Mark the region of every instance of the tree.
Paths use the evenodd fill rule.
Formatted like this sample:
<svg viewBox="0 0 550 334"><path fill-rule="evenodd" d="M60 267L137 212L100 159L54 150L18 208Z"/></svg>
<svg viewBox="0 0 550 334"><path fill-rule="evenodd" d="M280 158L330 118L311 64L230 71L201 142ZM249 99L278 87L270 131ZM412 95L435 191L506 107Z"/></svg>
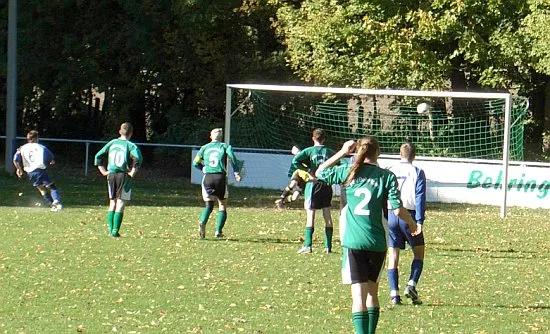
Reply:
<svg viewBox="0 0 550 334"><path fill-rule="evenodd" d="M548 8L543 0L532 1L530 5L522 0L480 0L392 1L361 1L307 0L303 1L273 1L279 5L277 30L288 49L288 61L293 70L304 80L322 85L340 85L371 88L448 89L462 90L480 88L530 90L535 85L533 71L544 70L544 63L533 58L548 59L548 48L529 45L527 36L538 36L543 40L548 41L543 21L548 18L542 8ZM533 27L528 35L516 34L521 28Z"/></svg>
<svg viewBox="0 0 550 334"><path fill-rule="evenodd" d="M225 99L225 85L229 82L250 81L282 77L290 73L285 69L280 46L271 30L269 18L274 16L275 8L259 1L172 1L134 0L89 2L77 0L54 0L45 2L32 0L20 2L19 35L19 133L37 127L44 135L60 137L112 137L121 121L134 122L136 140L168 140L169 129L191 121L190 130L194 125L220 121L223 116ZM100 110L93 107L94 93L104 93ZM0 23L7 19L7 7L3 3L0 7ZM5 58L5 50L0 47L1 65ZM0 40L5 39L6 32L0 28ZM186 138L171 138L171 141L185 142ZM0 101L5 97L5 90L1 90ZM5 77L3 65L0 75Z"/></svg>

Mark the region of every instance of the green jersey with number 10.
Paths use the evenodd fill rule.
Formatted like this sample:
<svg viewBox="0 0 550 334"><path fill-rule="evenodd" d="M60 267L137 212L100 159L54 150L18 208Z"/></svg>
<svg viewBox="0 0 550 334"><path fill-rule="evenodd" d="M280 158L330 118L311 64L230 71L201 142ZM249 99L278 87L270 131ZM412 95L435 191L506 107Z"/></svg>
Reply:
<svg viewBox="0 0 550 334"><path fill-rule="evenodd" d="M131 168L140 166L143 160L142 155L138 147L133 143L128 140L118 138L112 140L103 147L95 156L95 165L97 166L101 164L102 157L106 154L108 154L108 158L107 169L109 173L127 173Z"/></svg>
<svg viewBox="0 0 550 334"><path fill-rule="evenodd" d="M342 239L342 246L347 248L379 252L387 251L387 225L384 221L383 214L384 207L395 209L401 207L401 203L397 179L392 172L372 164L365 164L358 172L355 179L345 188L347 199L347 203L342 212L342 220L340 224ZM322 171L318 178L330 185L343 184L347 179L351 165L345 165L328 168Z"/></svg>

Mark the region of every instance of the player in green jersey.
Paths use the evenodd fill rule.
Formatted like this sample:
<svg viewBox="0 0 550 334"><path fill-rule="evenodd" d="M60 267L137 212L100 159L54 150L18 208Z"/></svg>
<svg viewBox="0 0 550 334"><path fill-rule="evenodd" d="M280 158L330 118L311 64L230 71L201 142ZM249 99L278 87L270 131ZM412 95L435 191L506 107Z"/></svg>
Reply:
<svg viewBox="0 0 550 334"><path fill-rule="evenodd" d="M343 284L351 284L352 306L352 318L356 334L375 333L380 313L378 294L379 282L388 247L387 243L388 229L387 223L383 217L383 211L386 206L407 223L410 231L416 231L416 224L406 209L402 205L396 176L390 171L377 167L377 161L380 151L378 141L373 137L364 137L357 142L351 141L345 142L340 151L325 162L317 169L316 177L330 185L337 184L345 184L347 203L341 214L340 223L340 230L343 249L342 276ZM351 165L335 166L337 161L356 151L355 159Z"/></svg>
<svg viewBox="0 0 550 334"><path fill-rule="evenodd" d="M121 124L119 131L120 137L109 142L95 155L95 164L102 175L106 176L108 185L109 205L107 213L107 223L109 230L109 234L113 237L120 237L119 233L123 218L126 202L131 199L132 179L141 165L143 160L142 155L138 147L130 141L133 133L133 127L129 122ZM107 169L104 160L107 155Z"/></svg>
<svg viewBox="0 0 550 334"><path fill-rule="evenodd" d="M204 175L201 184L202 196L205 203L205 207L201 213L199 220L199 238L204 240L206 226L208 219L214 208L214 201L217 200L219 208L217 216L217 222L215 236L219 238L223 237L223 228L227 219L227 200L228 196L227 185L227 159L229 158L233 167L235 180L238 182L242 179L240 173L243 166L243 161L239 161L236 157L231 146L222 142L222 128L217 128L212 130L210 136L211 142L201 147L193 161L193 166L201 170Z"/></svg>
<svg viewBox="0 0 550 334"><path fill-rule="evenodd" d="M304 233L304 241L303 245L296 253L301 254L312 253L312 242L314 230L315 213L317 209L321 209L325 223L325 246L324 250L327 254L332 252L333 223L330 211L332 196L332 188L324 182L313 179L306 183L304 193L304 207L307 215L306 226ZM313 146L304 149L296 154L292 161L289 173L289 178L298 169L304 170L313 176L319 166L333 155L335 151L324 145L326 138L325 131L319 127L313 130L312 136Z"/></svg>

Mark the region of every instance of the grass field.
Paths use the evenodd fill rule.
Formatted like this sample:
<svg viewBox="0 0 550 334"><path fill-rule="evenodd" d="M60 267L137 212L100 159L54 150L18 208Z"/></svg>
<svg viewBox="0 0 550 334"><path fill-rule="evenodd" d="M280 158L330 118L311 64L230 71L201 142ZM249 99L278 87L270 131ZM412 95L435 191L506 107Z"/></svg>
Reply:
<svg viewBox="0 0 550 334"><path fill-rule="evenodd" d="M352 333L349 287L340 284L340 246L336 236L335 254L322 254L322 228L316 229L313 254L297 255L306 217L299 204L284 210L275 210L272 204L279 192L232 188L224 241L214 239L213 216L210 221L206 240L197 240L196 224L202 205L199 188L182 179L155 181L151 178L137 178L131 205L126 210L120 239L108 238L104 221L107 201L104 179L55 176L65 204L63 212L55 213L34 205L40 200L28 181L0 175L0 229L3 235L0 247L0 332L5 333L331 333ZM429 203L426 226L427 249L424 273L418 288L424 305L391 307L388 301L388 286L384 275L380 293L382 304L378 333L550 333L550 223L547 210L510 209L506 221L499 220L497 207ZM400 283L407 282L410 252L405 252L402 256Z"/></svg>

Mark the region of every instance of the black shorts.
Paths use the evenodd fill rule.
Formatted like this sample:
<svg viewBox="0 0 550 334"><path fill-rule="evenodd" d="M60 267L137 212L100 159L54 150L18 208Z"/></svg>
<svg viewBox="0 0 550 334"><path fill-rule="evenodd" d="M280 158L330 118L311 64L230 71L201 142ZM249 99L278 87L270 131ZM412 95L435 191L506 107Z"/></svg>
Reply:
<svg viewBox="0 0 550 334"><path fill-rule="evenodd" d="M110 199L131 200L131 192L132 188L131 179L126 173L111 173L107 175L108 190L109 198Z"/></svg>
<svg viewBox="0 0 550 334"><path fill-rule="evenodd" d="M306 195L304 205L305 209L321 209L326 208L331 206L332 194L332 187L324 182L315 180L315 181L306 183L306 189L310 191Z"/></svg>
<svg viewBox="0 0 550 334"><path fill-rule="evenodd" d="M221 173L214 174L204 174L201 186L202 188L203 199L209 199L212 195L219 199L223 199L227 198L227 178L225 174Z"/></svg>
<svg viewBox="0 0 550 334"><path fill-rule="evenodd" d="M365 283L369 281L375 282L379 282L382 270L386 257L386 252L377 252L353 249L343 248L344 254L342 272L343 283L348 284Z"/></svg>

